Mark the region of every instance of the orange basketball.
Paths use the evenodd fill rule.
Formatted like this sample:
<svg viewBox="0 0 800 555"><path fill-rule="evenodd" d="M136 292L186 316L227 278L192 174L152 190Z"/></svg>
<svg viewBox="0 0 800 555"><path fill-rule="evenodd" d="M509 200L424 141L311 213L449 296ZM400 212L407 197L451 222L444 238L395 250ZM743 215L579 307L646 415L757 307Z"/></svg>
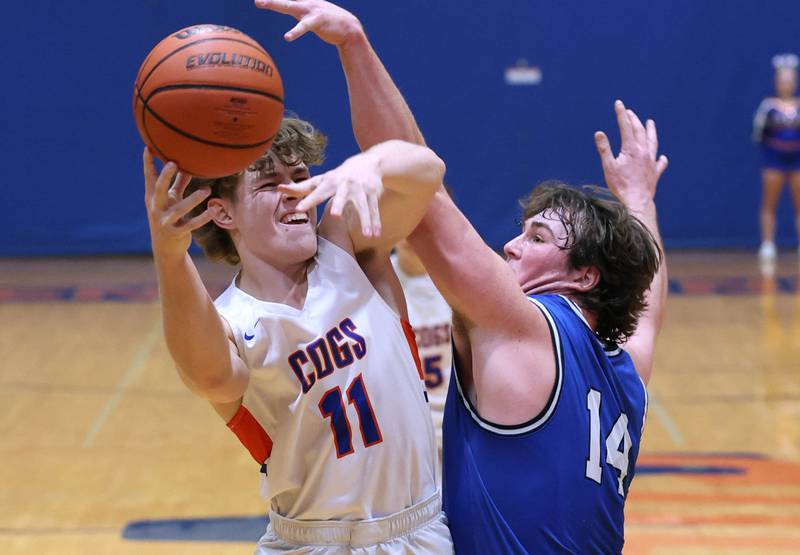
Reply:
<svg viewBox="0 0 800 555"><path fill-rule="evenodd" d="M206 24L185 28L165 38L148 54L136 77L133 100L133 112L140 135L154 154L163 161L174 161L183 172L202 177L221 177L241 171L269 149L283 117L283 88L280 76L269 54L252 38L233 28L217 25Z"/></svg>

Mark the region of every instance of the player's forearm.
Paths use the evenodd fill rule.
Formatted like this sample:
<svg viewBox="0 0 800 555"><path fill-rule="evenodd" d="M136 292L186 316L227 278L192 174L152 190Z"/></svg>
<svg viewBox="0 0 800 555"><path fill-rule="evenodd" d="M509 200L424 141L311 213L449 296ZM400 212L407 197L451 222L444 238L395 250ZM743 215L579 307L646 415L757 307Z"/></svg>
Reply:
<svg viewBox="0 0 800 555"><path fill-rule="evenodd" d="M645 314L641 317L646 319L650 322L654 336L653 341L655 344L655 337L660 331L662 325L664 314L664 310L668 293L668 270L666 257L663 253L663 246L662 249L662 259L659 268L654 277L647 295L647 308Z"/></svg>
<svg viewBox="0 0 800 555"><path fill-rule="evenodd" d="M360 233L361 222L352 217L348 224L355 252L374 251L389 252L397 242L407 237L419 222L426 210L431 198L442 182L445 168L441 159L427 147L397 140L380 143L353 158L352 164L367 164L380 178L383 190L378 202L381 225L380 234L368 238Z"/></svg>
<svg viewBox="0 0 800 555"><path fill-rule="evenodd" d="M391 139L399 139L418 144L424 144L424 139L409 108L400 92L371 46L363 30L359 28L353 32L352 38L339 47L340 58L348 86L352 124L355 137L361 149L365 150L376 144Z"/></svg>
<svg viewBox="0 0 800 555"><path fill-rule="evenodd" d="M421 260L436 286L456 313L460 314L468 326L513 329L519 321L521 300L523 310L527 310L528 305L508 265L486 244L472 225L451 200L444 187L440 187L429 205L424 217L408 238L409 243Z"/></svg>
<svg viewBox="0 0 800 555"><path fill-rule="evenodd" d="M657 210L654 202L652 200L643 204L628 206L631 213L639 219L653 236L662 254L661 263L652 281L647 297L648 307L640 319L640 323L645 319L651 328L651 333L656 334L660 331L668 290L668 274L666 257L657 221Z"/></svg>
<svg viewBox="0 0 800 555"><path fill-rule="evenodd" d="M403 195L422 195L426 202L439 187L443 180L445 169L445 164L432 150L427 147L400 140L388 140L372 147L364 154L374 159L383 181L385 190L394 192Z"/></svg>
<svg viewBox="0 0 800 555"><path fill-rule="evenodd" d="M162 318L167 345L173 359L183 375L199 391L217 389L228 380L232 373L227 339L221 319L214 306L188 253L181 257L155 257L162 311Z"/></svg>

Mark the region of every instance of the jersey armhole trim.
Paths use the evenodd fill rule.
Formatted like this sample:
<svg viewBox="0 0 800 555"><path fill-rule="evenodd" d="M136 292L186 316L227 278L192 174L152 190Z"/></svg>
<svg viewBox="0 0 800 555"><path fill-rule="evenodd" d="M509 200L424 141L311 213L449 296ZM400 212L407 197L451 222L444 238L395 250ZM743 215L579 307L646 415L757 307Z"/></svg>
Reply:
<svg viewBox="0 0 800 555"><path fill-rule="evenodd" d="M640 438L643 437L648 414L649 406L649 395L646 385L637 372L637 376L642 386L644 394L644 408L642 420L642 426L640 432Z"/></svg>
<svg viewBox="0 0 800 555"><path fill-rule="evenodd" d="M406 320L401 318L401 325L409 347L420 380L424 382L425 378L423 372L414 330L410 323Z"/></svg>
<svg viewBox="0 0 800 555"><path fill-rule="evenodd" d="M571 299L565 295L559 294L558 296L564 300L572 310L580 319L591 332L594 338L602 347L608 357L613 357L622 354L624 350L618 344L612 343L606 343L599 338L589 324L579 306Z"/></svg>
<svg viewBox="0 0 800 555"><path fill-rule="evenodd" d="M477 410L463 392L456 369L456 356L453 357L453 370L451 379L455 379L458 393L463 403L473 420L483 429L496 434L506 436L522 435L534 431L547 423L557 407L563 385L563 357L562 346L559 333L554 321L548 310L538 301L529 297L528 300L534 304L543 314L548 325L556 364L556 375L554 384L547 402L539 414L529 421L515 425L505 425L494 423L480 416Z"/></svg>
<svg viewBox="0 0 800 555"><path fill-rule="evenodd" d="M242 403L232 418L226 425L235 434L257 463L264 464L269 458L271 454L273 443L269 435L246 407Z"/></svg>

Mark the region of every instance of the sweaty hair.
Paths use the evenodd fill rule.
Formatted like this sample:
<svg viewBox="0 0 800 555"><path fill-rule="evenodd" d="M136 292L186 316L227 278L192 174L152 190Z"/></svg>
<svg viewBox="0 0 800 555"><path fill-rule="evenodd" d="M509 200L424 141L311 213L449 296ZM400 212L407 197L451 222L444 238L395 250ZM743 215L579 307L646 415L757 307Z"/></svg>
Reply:
<svg viewBox="0 0 800 555"><path fill-rule="evenodd" d="M579 305L597 316L597 335L605 342L617 343L631 336L635 331L639 317L647 306L645 296L662 259L662 252L653 236L644 225L605 189L589 186L578 189L561 182L551 180L542 183L520 202L523 208L524 220L541 213L562 223L567 232L566 243L560 247L568 252L569 265L574 269L592 266L599 270L599 282L590 291L573 295Z"/></svg>
<svg viewBox="0 0 800 555"><path fill-rule="evenodd" d="M294 166L304 163L308 166L318 165L323 162L327 138L310 123L295 117L284 117L270 150L243 171L224 177L212 179L194 178L185 190L184 198L200 187L211 187L211 195L192 211L191 216L200 215L207 207L208 201L212 198L223 198L237 201L237 186L244 173L269 172L272 168L271 154L286 166ZM212 221L193 232L193 237L203 250L207 258L217 261L224 261L232 265L239 264L240 258L230 235L227 230L219 227Z"/></svg>

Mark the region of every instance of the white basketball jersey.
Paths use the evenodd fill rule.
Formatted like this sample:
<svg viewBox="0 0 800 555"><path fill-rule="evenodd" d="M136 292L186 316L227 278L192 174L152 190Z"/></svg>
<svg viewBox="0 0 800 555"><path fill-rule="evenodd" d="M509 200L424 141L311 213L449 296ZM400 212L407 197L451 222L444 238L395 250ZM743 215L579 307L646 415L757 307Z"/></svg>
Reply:
<svg viewBox="0 0 800 555"><path fill-rule="evenodd" d="M428 275L411 276L402 272L396 256L392 256L392 263L401 282L405 294L410 322L414 330L429 397L429 403L437 436L438 445L441 450L443 412L450 377L452 361L451 327L452 315L451 309L437 289Z"/></svg>
<svg viewBox="0 0 800 555"><path fill-rule="evenodd" d="M274 512L298 520L359 520L388 516L429 498L435 491L435 440L421 373L415 355L412 331L380 297L352 256L320 236L317 255L309 268L307 295L302 309L256 299L239 289L234 281L214 304L232 328L239 353L251 371L250 381L240 410L228 424L263 468L262 493L271 502Z"/></svg>

